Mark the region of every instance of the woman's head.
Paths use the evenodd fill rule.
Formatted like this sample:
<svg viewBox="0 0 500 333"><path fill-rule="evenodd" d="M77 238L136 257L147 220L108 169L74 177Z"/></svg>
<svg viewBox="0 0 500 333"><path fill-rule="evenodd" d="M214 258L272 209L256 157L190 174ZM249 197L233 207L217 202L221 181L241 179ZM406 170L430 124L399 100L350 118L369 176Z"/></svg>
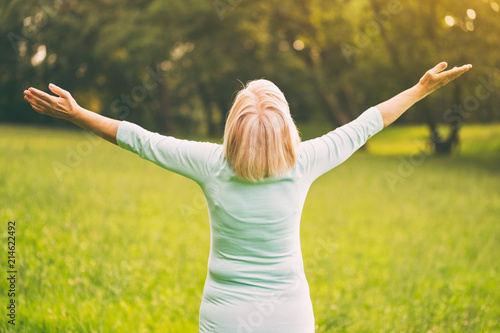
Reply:
<svg viewBox="0 0 500 333"><path fill-rule="evenodd" d="M261 180L265 177L274 177L294 166L297 158L297 152L300 141L299 133L291 116L288 104L283 94L276 85L267 80L260 79L248 83L237 95L227 119L224 135L224 150L226 158L238 177L254 181Z"/></svg>

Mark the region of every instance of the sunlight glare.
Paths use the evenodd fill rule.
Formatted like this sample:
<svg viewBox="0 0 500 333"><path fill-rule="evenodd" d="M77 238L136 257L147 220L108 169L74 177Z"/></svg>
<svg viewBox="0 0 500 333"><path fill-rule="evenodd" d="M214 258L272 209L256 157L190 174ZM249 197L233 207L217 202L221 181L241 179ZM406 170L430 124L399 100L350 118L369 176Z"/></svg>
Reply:
<svg viewBox="0 0 500 333"><path fill-rule="evenodd" d="M496 1L492 1L490 4L491 8L496 12L498 12L500 10L500 6Z"/></svg>
<svg viewBox="0 0 500 333"><path fill-rule="evenodd" d="M472 9L467 9L467 16L471 19L473 20L476 19L476 12Z"/></svg>
<svg viewBox="0 0 500 333"><path fill-rule="evenodd" d="M285 52L289 50L289 43L286 41L281 41L279 44L279 48L281 52Z"/></svg>
<svg viewBox="0 0 500 333"><path fill-rule="evenodd" d="M46 47L45 45L41 45L37 47L37 52L32 56L31 61L32 66L37 66L42 63L46 56Z"/></svg>
<svg viewBox="0 0 500 333"><path fill-rule="evenodd" d="M47 61L49 65L53 65L55 62L57 58L57 56L54 52L54 54L51 54L47 59Z"/></svg>
<svg viewBox="0 0 500 333"><path fill-rule="evenodd" d="M304 49L305 45L303 41L301 40L296 40L295 42L294 40L293 46L295 50L300 51Z"/></svg>
<svg viewBox="0 0 500 333"><path fill-rule="evenodd" d="M448 15L448 16L445 17L445 21L447 25L451 27L452 26L455 24L455 21L453 17Z"/></svg>

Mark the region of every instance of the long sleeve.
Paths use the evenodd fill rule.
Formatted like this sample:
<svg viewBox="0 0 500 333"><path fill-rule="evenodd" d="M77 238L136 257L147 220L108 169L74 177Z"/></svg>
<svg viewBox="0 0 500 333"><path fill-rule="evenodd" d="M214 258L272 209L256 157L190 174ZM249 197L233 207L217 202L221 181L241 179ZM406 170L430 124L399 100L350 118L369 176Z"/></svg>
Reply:
<svg viewBox="0 0 500 333"><path fill-rule="evenodd" d="M373 107L364 112L356 119L320 137L300 143L300 154L304 165L304 169L310 181L314 181L318 177L342 163L364 144L368 139L384 128L383 120L379 110Z"/></svg>
<svg viewBox="0 0 500 333"><path fill-rule="evenodd" d="M179 139L169 136L165 136L148 131L137 125L126 121L122 121L118 129L117 136L117 143L122 148L137 154L142 158L150 161L166 169L184 176L191 179L200 184L205 180L208 175L219 150L219 145L207 142L199 142Z"/></svg>

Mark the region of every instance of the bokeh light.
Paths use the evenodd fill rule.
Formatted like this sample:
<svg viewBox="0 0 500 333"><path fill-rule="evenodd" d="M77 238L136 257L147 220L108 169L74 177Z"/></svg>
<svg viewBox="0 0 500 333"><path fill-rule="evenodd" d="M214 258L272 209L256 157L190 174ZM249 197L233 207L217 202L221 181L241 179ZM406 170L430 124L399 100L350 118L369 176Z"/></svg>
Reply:
<svg viewBox="0 0 500 333"><path fill-rule="evenodd" d="M301 40L296 40L293 44L294 49L298 51L300 51L304 49L305 45L303 41Z"/></svg>
<svg viewBox="0 0 500 333"><path fill-rule="evenodd" d="M472 9L468 9L467 12L467 16L471 19L473 20L476 19L476 12Z"/></svg>
<svg viewBox="0 0 500 333"><path fill-rule="evenodd" d="M448 16L445 17L445 21L447 25L451 27L452 26L454 26L455 22L454 18L453 17L448 15Z"/></svg>
<svg viewBox="0 0 500 333"><path fill-rule="evenodd" d="M37 52L32 56L31 60L31 64L34 66L37 66L42 63L46 56L46 46L44 45L40 45L39 47L38 45Z"/></svg>
<svg viewBox="0 0 500 333"><path fill-rule="evenodd" d="M493 1L490 4L492 9L497 12L500 10L500 6L497 2Z"/></svg>

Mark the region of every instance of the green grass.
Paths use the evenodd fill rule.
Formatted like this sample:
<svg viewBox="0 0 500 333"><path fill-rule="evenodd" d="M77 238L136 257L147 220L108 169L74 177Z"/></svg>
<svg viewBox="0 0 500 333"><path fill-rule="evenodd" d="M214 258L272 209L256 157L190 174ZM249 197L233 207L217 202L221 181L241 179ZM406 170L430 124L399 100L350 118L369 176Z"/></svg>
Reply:
<svg viewBox="0 0 500 333"><path fill-rule="evenodd" d="M206 272L210 238L207 212L201 190L192 182L162 169L106 142L92 141L79 132L3 125L0 129L0 219L3 231L1 272L6 273L7 220L16 220L17 308L16 330L12 329L3 314L0 326L2 332L197 332L198 312ZM309 281L318 332L500 332L500 125L470 126L463 129L461 150L449 157L435 157L419 152L426 134L424 127L390 127L370 140L368 151L360 151L345 163L316 181L311 188L303 213L301 237L306 273ZM52 163L66 164L68 150L85 149L85 155L77 165L58 177ZM0 280L0 300L5 313L8 300L6 278Z"/></svg>

